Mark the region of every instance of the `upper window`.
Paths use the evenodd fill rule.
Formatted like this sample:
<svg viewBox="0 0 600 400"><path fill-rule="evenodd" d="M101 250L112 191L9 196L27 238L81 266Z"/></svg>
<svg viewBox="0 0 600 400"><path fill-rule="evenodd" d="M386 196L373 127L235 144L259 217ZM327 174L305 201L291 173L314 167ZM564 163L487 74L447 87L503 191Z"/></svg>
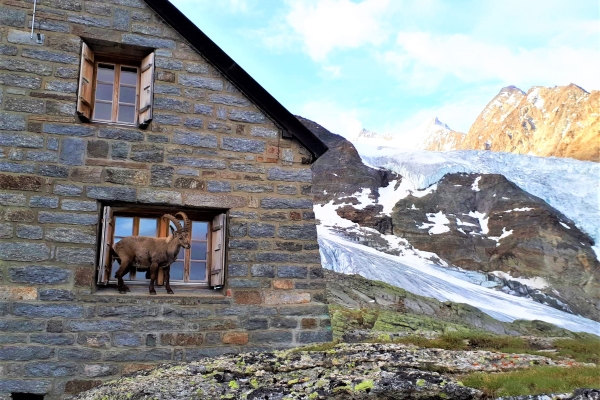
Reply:
<svg viewBox="0 0 600 400"><path fill-rule="evenodd" d="M176 260L170 267L170 284L176 286L208 287L223 286L223 280L225 215L212 213L197 213L186 211L191 221L191 245L189 249L181 248ZM172 222L162 216L173 211L156 209L116 208L105 206L103 217L103 240L99 266L98 284L117 284L114 275L120 265L120 260L109 249L126 236L133 236L168 237L170 233L170 225L175 228ZM129 283L139 283L148 284L149 278L145 271L132 270L122 278ZM157 283L162 286L163 280L162 270L159 269Z"/></svg>
<svg viewBox="0 0 600 400"><path fill-rule="evenodd" d="M98 63L96 65L96 71L95 92L93 120L111 122L117 122L127 124L135 124L137 121L137 113L139 77L139 68L120 64Z"/></svg>
<svg viewBox="0 0 600 400"><path fill-rule="evenodd" d="M111 55L94 54L94 52L83 42L80 72L80 78L77 111L81 118L87 121L92 121L130 125L138 125L145 128L152 119L152 105L154 65L154 52L138 60Z"/></svg>

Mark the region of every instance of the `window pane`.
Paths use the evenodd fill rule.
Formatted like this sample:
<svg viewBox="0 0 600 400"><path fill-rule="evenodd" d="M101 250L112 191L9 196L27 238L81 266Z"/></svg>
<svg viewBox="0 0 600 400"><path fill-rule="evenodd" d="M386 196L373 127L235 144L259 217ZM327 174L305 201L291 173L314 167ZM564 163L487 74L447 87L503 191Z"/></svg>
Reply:
<svg viewBox="0 0 600 400"><path fill-rule="evenodd" d="M137 69L132 67L121 67L121 72L120 79L122 84L135 85L137 85Z"/></svg>
<svg viewBox="0 0 600 400"><path fill-rule="evenodd" d="M207 240L208 232L208 223L206 222L193 222L192 225L192 239L195 240Z"/></svg>
<svg viewBox="0 0 600 400"><path fill-rule="evenodd" d="M114 67L113 65L103 64L99 64L98 68L97 79L99 81L114 82Z"/></svg>
<svg viewBox="0 0 600 400"><path fill-rule="evenodd" d="M190 280L201 281L205 281L206 279L206 263L202 262L191 262L190 265Z"/></svg>
<svg viewBox="0 0 600 400"><path fill-rule="evenodd" d="M206 260L207 243L205 242L192 242L191 259L194 260Z"/></svg>
<svg viewBox="0 0 600 400"><path fill-rule="evenodd" d="M118 121L121 122L127 122L131 123L135 122L135 107L133 106L125 106L121 105L119 106L118 117Z"/></svg>
<svg viewBox="0 0 600 400"><path fill-rule="evenodd" d="M113 85L111 84L99 83L97 84L96 93L96 99L99 100L112 101L113 97Z"/></svg>
<svg viewBox="0 0 600 400"><path fill-rule="evenodd" d="M157 219L145 218L140 218L139 223L139 236L144 236L157 237Z"/></svg>
<svg viewBox="0 0 600 400"><path fill-rule="evenodd" d="M183 280L183 261L179 261L172 264L170 270L170 281L177 280Z"/></svg>
<svg viewBox="0 0 600 400"><path fill-rule="evenodd" d="M140 270L136 270L135 279L137 281L142 280L142 281L146 280L149 281L150 279L150 272L149 270L145 270L141 271Z"/></svg>
<svg viewBox="0 0 600 400"><path fill-rule="evenodd" d="M133 234L133 221L134 221L133 217L115 217L115 231L114 236L118 236L122 237L129 236Z"/></svg>
<svg viewBox="0 0 600 400"><path fill-rule="evenodd" d="M122 86L120 87L119 102L135 104L136 102L136 88L132 87L128 87Z"/></svg>
<svg viewBox="0 0 600 400"><path fill-rule="evenodd" d="M94 109L94 118L100 120L105 120L109 121L111 120L112 108L112 103L102 103L96 102Z"/></svg>
<svg viewBox="0 0 600 400"><path fill-rule="evenodd" d="M177 257L177 259L179 259L183 260L185 255L185 249L182 247L181 246L179 253Z"/></svg>

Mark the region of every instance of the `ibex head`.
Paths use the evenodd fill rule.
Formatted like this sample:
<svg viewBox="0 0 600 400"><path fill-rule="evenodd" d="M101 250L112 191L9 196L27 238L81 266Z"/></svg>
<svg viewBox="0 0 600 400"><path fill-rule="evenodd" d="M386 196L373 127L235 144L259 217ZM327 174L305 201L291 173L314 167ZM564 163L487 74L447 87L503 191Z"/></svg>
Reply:
<svg viewBox="0 0 600 400"><path fill-rule="evenodd" d="M174 216L169 214L165 214L164 217L172 221L176 228L174 228L170 225L171 230L174 237L184 249L190 248L190 233L191 223L189 219L186 214L182 212L178 212L175 216L181 215L183 219L184 223L183 228L181 225L179 220Z"/></svg>

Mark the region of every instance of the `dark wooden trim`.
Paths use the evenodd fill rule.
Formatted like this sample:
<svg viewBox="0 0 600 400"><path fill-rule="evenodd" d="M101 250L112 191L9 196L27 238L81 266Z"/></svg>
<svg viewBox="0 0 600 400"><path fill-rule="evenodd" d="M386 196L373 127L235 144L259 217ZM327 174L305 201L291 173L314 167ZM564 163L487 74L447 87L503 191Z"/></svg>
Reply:
<svg viewBox="0 0 600 400"><path fill-rule="evenodd" d="M174 29L178 32L201 54L216 68L277 124L282 128L284 137L292 137L297 140L312 153L314 160L324 154L329 148L319 139L245 71L191 21L167 0L145 0L148 5L156 12Z"/></svg>

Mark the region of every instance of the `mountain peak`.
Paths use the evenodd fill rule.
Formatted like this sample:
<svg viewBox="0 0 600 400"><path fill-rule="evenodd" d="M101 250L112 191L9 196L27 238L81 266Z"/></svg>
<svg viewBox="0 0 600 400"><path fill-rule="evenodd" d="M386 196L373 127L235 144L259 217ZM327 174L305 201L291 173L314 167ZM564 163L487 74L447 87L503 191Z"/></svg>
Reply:
<svg viewBox="0 0 600 400"><path fill-rule="evenodd" d="M504 87L499 91L498 95L502 94L503 93L507 93L511 94L515 93L526 94L524 91L517 87L513 85L511 85L509 86Z"/></svg>

